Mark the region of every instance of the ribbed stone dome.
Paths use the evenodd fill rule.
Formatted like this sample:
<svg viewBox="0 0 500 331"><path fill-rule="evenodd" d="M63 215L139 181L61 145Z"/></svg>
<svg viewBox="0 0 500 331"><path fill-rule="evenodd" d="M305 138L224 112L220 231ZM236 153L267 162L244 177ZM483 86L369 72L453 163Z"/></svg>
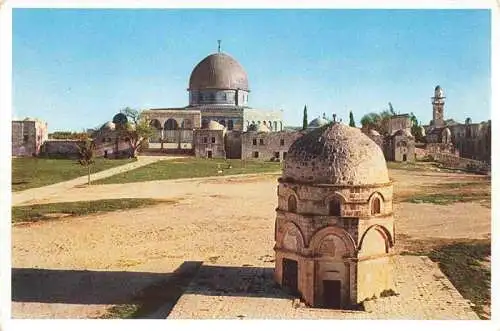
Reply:
<svg viewBox="0 0 500 331"><path fill-rule="evenodd" d="M360 185L381 184L389 182L388 172L384 155L378 145L358 129L339 123L331 123L331 124L318 128L299 138L291 146L285 160L285 165L282 178L286 181L292 181L316 184L352 185Z"/></svg>
<svg viewBox="0 0 500 331"><path fill-rule="evenodd" d="M247 74L244 69L235 59L228 55L223 53L216 53L208 56L201 61L194 69L191 74L189 84L189 90L217 89L232 90L239 89L249 91Z"/></svg>

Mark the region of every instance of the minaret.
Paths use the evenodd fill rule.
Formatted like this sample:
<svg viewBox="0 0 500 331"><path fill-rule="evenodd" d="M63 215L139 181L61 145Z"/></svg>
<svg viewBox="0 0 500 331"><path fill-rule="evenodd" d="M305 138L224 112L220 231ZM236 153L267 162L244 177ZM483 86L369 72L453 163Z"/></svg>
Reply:
<svg viewBox="0 0 500 331"><path fill-rule="evenodd" d="M438 84L435 88L434 95L431 99L432 99L433 111L433 119L431 122L431 126L437 127L441 127L445 125L444 118L444 106L445 102L444 99L445 99L443 90Z"/></svg>

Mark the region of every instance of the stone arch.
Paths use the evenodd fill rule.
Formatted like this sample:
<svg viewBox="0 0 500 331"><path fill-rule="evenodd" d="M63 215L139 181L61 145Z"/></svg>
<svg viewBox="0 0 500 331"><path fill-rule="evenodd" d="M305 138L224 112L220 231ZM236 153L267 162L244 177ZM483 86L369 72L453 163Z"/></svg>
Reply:
<svg viewBox="0 0 500 331"><path fill-rule="evenodd" d="M163 129L162 128L161 123L158 119L152 119L149 124L150 124L150 126L159 130Z"/></svg>
<svg viewBox="0 0 500 331"><path fill-rule="evenodd" d="M357 251L355 242L351 235L343 229L339 227L335 226L328 226L321 229L314 234L311 239L309 246L312 250L314 255L326 255L322 252L324 241L334 237L338 238L344 245L345 253L342 257L354 257Z"/></svg>
<svg viewBox="0 0 500 331"><path fill-rule="evenodd" d="M341 216L343 207L343 205L344 207L347 200L343 195L337 192L333 192L335 193L329 195L325 198L324 203L327 207L328 213L328 215L333 216Z"/></svg>
<svg viewBox="0 0 500 331"><path fill-rule="evenodd" d="M384 205L385 201L384 197L380 192L376 191L371 194L367 202L370 207L371 214L373 215L373 207L376 207L376 200L378 200L379 201L378 210L379 211L374 214L379 214L384 213Z"/></svg>
<svg viewBox="0 0 500 331"><path fill-rule="evenodd" d="M177 120L173 119L174 118L170 118L165 121L164 128L166 130L177 130L179 128L179 124L178 124Z"/></svg>
<svg viewBox="0 0 500 331"><path fill-rule="evenodd" d="M390 248L394 245L392 237L390 233L385 227L381 225L376 224L371 226L365 231L361 237L359 246L358 250L363 253L363 249L367 244L371 244L367 240L367 236L374 232L372 231L375 231L381 236L384 241L385 254L386 253L388 253Z"/></svg>
<svg viewBox="0 0 500 331"><path fill-rule="evenodd" d="M280 227L277 236L277 244L279 248L282 248L294 250L299 250L305 248L305 243L304 236L302 232L298 226L294 222L288 221ZM293 239L296 239L294 244Z"/></svg>
<svg viewBox="0 0 500 331"><path fill-rule="evenodd" d="M284 196L286 200L286 209L288 212L288 202L290 197L293 196L295 199L297 203L297 208L298 206L299 198L297 192L291 188L281 187L280 190L281 190L280 195Z"/></svg>

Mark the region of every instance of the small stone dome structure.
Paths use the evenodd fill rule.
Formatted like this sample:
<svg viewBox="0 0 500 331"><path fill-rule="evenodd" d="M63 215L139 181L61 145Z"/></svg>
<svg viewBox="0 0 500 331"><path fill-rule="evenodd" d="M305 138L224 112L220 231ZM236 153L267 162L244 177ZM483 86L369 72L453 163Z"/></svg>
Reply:
<svg viewBox="0 0 500 331"><path fill-rule="evenodd" d="M296 140L291 146L288 152L283 175L286 180L304 183L317 183L341 185L365 185L389 182L385 158L378 145L358 129L339 123L334 123L313 131Z"/></svg>
<svg viewBox="0 0 500 331"><path fill-rule="evenodd" d="M308 133L295 141L290 148L286 158L282 177L278 181L278 205L275 226L275 281L295 295L299 295L309 306L329 308L347 308L394 288L392 276L392 252L394 244L394 227L392 201L393 188L388 176L385 160L381 150L371 139L359 130L339 123L333 123Z"/></svg>
<svg viewBox="0 0 500 331"><path fill-rule="evenodd" d="M109 121L107 122L101 126L101 130L115 130L115 123L111 122L113 121Z"/></svg>
<svg viewBox="0 0 500 331"><path fill-rule="evenodd" d="M324 126L329 124L329 121L324 118L320 117L318 117L314 119L308 124L309 129L310 128L316 128Z"/></svg>
<svg viewBox="0 0 500 331"><path fill-rule="evenodd" d="M235 59L228 55L223 53L216 53L208 56L201 61L194 69L191 74L189 82L189 89L192 90L214 89L233 90L237 90L238 89L248 91L248 78L244 69Z"/></svg>
<svg viewBox="0 0 500 331"><path fill-rule="evenodd" d="M208 122L207 129L212 130L223 130L226 128L221 124L216 121L212 120Z"/></svg>

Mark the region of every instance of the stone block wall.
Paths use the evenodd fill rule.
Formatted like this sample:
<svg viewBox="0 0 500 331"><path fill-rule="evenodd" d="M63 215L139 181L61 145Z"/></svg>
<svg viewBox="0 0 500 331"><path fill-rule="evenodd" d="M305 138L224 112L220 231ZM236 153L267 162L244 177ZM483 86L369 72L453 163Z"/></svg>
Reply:
<svg viewBox="0 0 500 331"><path fill-rule="evenodd" d="M11 134L12 142L12 156L35 156L39 155L43 144L48 138L48 134L47 123L36 120L25 120L21 121L12 121L12 130Z"/></svg>
<svg viewBox="0 0 500 331"><path fill-rule="evenodd" d="M393 273L394 271L393 260L392 256L384 256L378 258L358 261L357 268L357 302L362 302L363 300L370 299L374 296L379 297L384 290L390 290L395 288Z"/></svg>
<svg viewBox="0 0 500 331"><path fill-rule="evenodd" d="M458 157L459 156L443 153L430 153L429 155L436 161L446 166L447 167L466 170L470 170L485 173L489 173L491 170L491 165L487 162Z"/></svg>
<svg viewBox="0 0 500 331"><path fill-rule="evenodd" d="M77 159L79 156L79 150L78 146L79 140L47 140L43 146L41 155L44 157L53 158L62 158Z"/></svg>
<svg viewBox="0 0 500 331"><path fill-rule="evenodd" d="M280 161L284 160L290 146L299 137L303 134L299 132L258 132L248 131L241 134L241 158L248 160L256 160L269 161L273 160Z"/></svg>
<svg viewBox="0 0 500 331"><path fill-rule="evenodd" d="M194 136L193 140L195 152L195 157L212 158L226 158L225 147L225 138L226 130L218 130L200 129L194 131Z"/></svg>

